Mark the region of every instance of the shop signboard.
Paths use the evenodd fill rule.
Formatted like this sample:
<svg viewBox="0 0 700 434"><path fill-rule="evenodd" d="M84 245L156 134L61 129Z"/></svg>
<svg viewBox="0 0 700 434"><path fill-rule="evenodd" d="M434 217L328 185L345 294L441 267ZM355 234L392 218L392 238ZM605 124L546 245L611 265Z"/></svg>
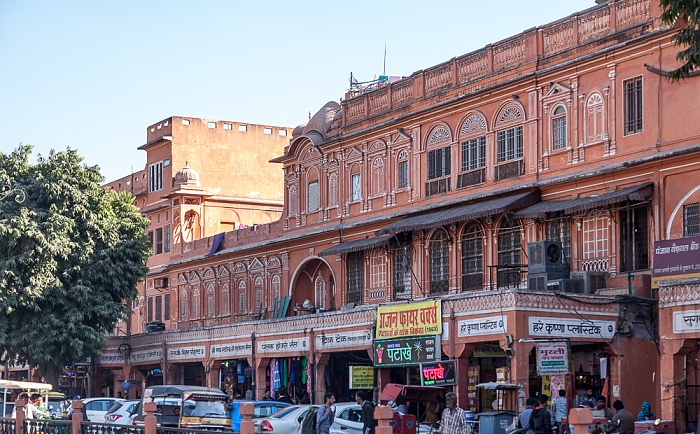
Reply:
<svg viewBox="0 0 700 434"><path fill-rule="evenodd" d="M375 385L374 380L374 366L350 366L349 375L349 389L373 389Z"/></svg>
<svg viewBox="0 0 700 434"><path fill-rule="evenodd" d="M472 355L474 357L507 357L507 353L497 344L487 343L476 343Z"/></svg>
<svg viewBox="0 0 700 434"><path fill-rule="evenodd" d="M458 321L458 337L464 337L488 335L496 334L503 335L507 333L507 317L502 315L498 315L496 316L464 320Z"/></svg>
<svg viewBox="0 0 700 434"><path fill-rule="evenodd" d="M442 360L444 361L425 363L421 363L420 367L421 377L421 385L426 386L448 386L457 384L456 369L456 362L453 360Z"/></svg>
<svg viewBox="0 0 700 434"><path fill-rule="evenodd" d="M404 338L404 337L417 336L438 335L442 334L442 325L441 300L431 300L429 301L396 305L379 306L377 310L376 339Z"/></svg>
<svg viewBox="0 0 700 434"><path fill-rule="evenodd" d="M403 366L418 365L423 362L433 362L441 359L441 343L440 336L378 340L373 342L374 366Z"/></svg>
<svg viewBox="0 0 700 434"><path fill-rule="evenodd" d="M565 374L569 372L568 360L569 356L568 346L567 342L561 341L556 342L541 342L537 343L537 371L539 376L548 376L552 375Z"/></svg>
<svg viewBox="0 0 700 434"><path fill-rule="evenodd" d="M181 360L190 360L203 359L206 353L204 346L191 346L193 347L168 348L168 361Z"/></svg>
<svg viewBox="0 0 700 434"><path fill-rule="evenodd" d="M692 310L688 311L673 312L673 334L686 333L695 333L700 332L700 310Z"/></svg>
<svg viewBox="0 0 700 434"><path fill-rule="evenodd" d="M122 365L124 362L124 355L119 353L103 353L100 357L99 365L111 365L115 364Z"/></svg>
<svg viewBox="0 0 700 434"><path fill-rule="evenodd" d="M352 331L336 333L316 335L316 350L320 350L355 347L368 348L372 341L371 331L367 330L363 331Z"/></svg>
<svg viewBox="0 0 700 434"><path fill-rule="evenodd" d="M654 241L654 255L652 273L652 287L657 289L659 280L666 280L684 278L691 278L700 277L700 236Z"/></svg>
<svg viewBox="0 0 700 434"><path fill-rule="evenodd" d="M606 339L611 339L615 335L616 325L615 321L572 319L545 317L529 317L528 322L529 333L531 336L548 337L582 338L587 339L595 338Z"/></svg>
<svg viewBox="0 0 700 434"><path fill-rule="evenodd" d="M210 357L213 359L236 359L247 356L252 354L252 342L238 342L240 343L218 344L214 344L210 345Z"/></svg>
<svg viewBox="0 0 700 434"><path fill-rule="evenodd" d="M161 362L163 354L162 349L156 347L156 349L141 351L132 352L130 355L130 361L131 365L146 362L151 362L156 361Z"/></svg>
<svg viewBox="0 0 700 434"><path fill-rule="evenodd" d="M289 338L280 337L276 339L267 341L261 340L257 341L256 354L273 354L290 353L297 354L301 352L309 352L309 337L287 337Z"/></svg>

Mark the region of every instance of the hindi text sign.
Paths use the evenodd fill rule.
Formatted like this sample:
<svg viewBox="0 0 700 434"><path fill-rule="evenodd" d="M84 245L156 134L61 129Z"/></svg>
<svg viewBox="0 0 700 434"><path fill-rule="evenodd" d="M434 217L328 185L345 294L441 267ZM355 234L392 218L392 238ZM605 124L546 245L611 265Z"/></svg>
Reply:
<svg viewBox="0 0 700 434"><path fill-rule="evenodd" d="M374 341L373 346L374 362L375 366L403 366L418 365L423 362L429 362L436 361L441 359L441 343L440 336L434 336L432 337L410 338L379 340Z"/></svg>
<svg viewBox="0 0 700 434"><path fill-rule="evenodd" d="M441 304L440 300L431 300L429 301L397 305L379 306L377 310L376 339L386 339L404 337L417 336L438 335L442 334L442 321Z"/></svg>
<svg viewBox="0 0 700 434"><path fill-rule="evenodd" d="M538 375L543 376L565 374L569 372L568 359L568 346L567 342L541 342L537 344L537 365Z"/></svg>
<svg viewBox="0 0 700 434"><path fill-rule="evenodd" d="M374 366L350 366L349 375L349 379L350 389L373 389L375 384L374 383Z"/></svg>

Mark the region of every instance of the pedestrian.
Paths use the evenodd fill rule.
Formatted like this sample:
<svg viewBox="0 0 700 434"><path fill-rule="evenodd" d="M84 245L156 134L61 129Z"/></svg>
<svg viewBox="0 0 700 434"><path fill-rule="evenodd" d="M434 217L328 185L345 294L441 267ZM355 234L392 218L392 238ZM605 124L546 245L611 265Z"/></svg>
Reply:
<svg viewBox="0 0 700 434"><path fill-rule="evenodd" d="M548 395L542 393L539 397L538 405L533 409L528 426L528 430L532 431L536 434L553 434L551 422L551 413L546 409L546 405L549 399Z"/></svg>
<svg viewBox="0 0 700 434"><path fill-rule="evenodd" d="M625 409L623 404L621 400L617 400L613 403L613 407L616 412L612 420L617 427L615 430L620 434L633 434L635 429L635 425L636 418L630 412Z"/></svg>
<svg viewBox="0 0 700 434"><path fill-rule="evenodd" d="M599 396L597 399L597 404L595 410L599 411L603 411L604 417L608 420L612 420L612 419L614 415L615 414L611 408L607 406L607 400L605 396Z"/></svg>
<svg viewBox="0 0 700 434"><path fill-rule="evenodd" d="M374 417L374 412L375 406L372 402L367 399L367 394L363 391L358 391L355 396L356 402L362 407L362 412L363 434L374 434L376 425L376 420Z"/></svg>
<svg viewBox="0 0 700 434"><path fill-rule="evenodd" d="M654 414L651 409L651 405L646 401L642 403L641 410L638 414L637 417L637 421L640 421L655 420L656 418Z"/></svg>
<svg viewBox="0 0 700 434"><path fill-rule="evenodd" d="M445 399L446 408L442 411L441 426L440 430L441 434L462 434L467 431L465 415L463 410L457 406L457 398L456 394L452 392L447 392Z"/></svg>
<svg viewBox="0 0 700 434"><path fill-rule="evenodd" d="M262 400L265 401L273 401L273 399L271 396L271 392L269 388L266 388Z"/></svg>
<svg viewBox="0 0 700 434"><path fill-rule="evenodd" d="M562 418L567 417L568 407L566 397L566 393L565 389L560 389L558 393L558 397L553 400L552 405L552 410L554 414L554 419L556 428L558 433L562 433L561 426Z"/></svg>
<svg viewBox="0 0 700 434"><path fill-rule="evenodd" d="M578 404L577 402L578 407L587 407L591 409L594 409L596 405L596 400L594 396L593 397L593 393L592 389L587 389L585 393L579 397Z"/></svg>
<svg viewBox="0 0 700 434"><path fill-rule="evenodd" d="M326 392L324 395L324 405L318 408L316 415L316 434L329 434L330 428L334 422L335 412L335 408L333 405L335 402L335 398L333 392Z"/></svg>
<svg viewBox="0 0 700 434"><path fill-rule="evenodd" d="M34 406L33 410L33 414L34 418L41 419L49 419L50 415L48 408L44 405L42 396L37 393L31 395L31 402Z"/></svg>
<svg viewBox="0 0 700 434"><path fill-rule="evenodd" d="M527 428L529 424L530 418L534 408L538 403L537 398L530 397L526 401L526 409L520 414L518 418L519 428Z"/></svg>
<svg viewBox="0 0 700 434"><path fill-rule="evenodd" d="M34 419L33 409L34 405L30 403L29 396L27 392L21 392L17 397L15 401L15 405L12 412L12 418L16 418L17 408L17 403L23 403L24 409L25 419Z"/></svg>
<svg viewBox="0 0 700 434"><path fill-rule="evenodd" d="M293 404L292 400L290 398L287 394L285 387L281 387L278 391L278 396L275 401L288 403Z"/></svg>

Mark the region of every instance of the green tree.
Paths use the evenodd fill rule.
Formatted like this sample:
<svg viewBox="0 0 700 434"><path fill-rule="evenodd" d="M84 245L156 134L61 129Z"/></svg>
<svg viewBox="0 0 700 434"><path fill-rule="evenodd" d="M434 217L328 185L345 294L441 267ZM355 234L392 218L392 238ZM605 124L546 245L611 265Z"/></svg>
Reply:
<svg viewBox="0 0 700 434"><path fill-rule="evenodd" d="M136 284L147 274L146 262L150 247L145 230L147 222L132 204L131 196L100 187L102 177L97 166L87 167L76 151L70 149L60 152L51 151L48 157L39 156L35 164L29 164L32 146L21 146L10 154L0 153L0 185L5 193L0 193L0 363L17 362L39 368L49 382L57 384L59 367L100 355L105 341L105 333L112 331L117 320L127 318L129 302L137 296ZM26 198L15 198L15 193L24 193Z"/></svg>
<svg viewBox="0 0 700 434"><path fill-rule="evenodd" d="M680 79L688 77L690 73L700 66L700 0L660 0L660 5L662 9L662 20L665 24L672 25L676 24L677 20L681 20L680 27L674 36L674 42L678 45L684 48L679 51L676 57L678 61L682 63L680 67L674 70L670 71L669 76L672 81L679 81Z"/></svg>

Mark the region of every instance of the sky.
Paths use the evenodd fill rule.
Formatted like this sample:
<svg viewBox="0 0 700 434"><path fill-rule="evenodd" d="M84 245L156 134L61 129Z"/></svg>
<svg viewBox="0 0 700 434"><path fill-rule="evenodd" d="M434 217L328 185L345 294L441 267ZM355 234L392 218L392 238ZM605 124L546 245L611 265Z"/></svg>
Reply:
<svg viewBox="0 0 700 434"><path fill-rule="evenodd" d="M35 155L48 155L50 150L77 149L89 166L98 165L107 182L144 168L147 153L136 149L146 142L146 127L173 115L289 127L304 123L328 101L339 101L349 87L350 73L361 82L375 79L382 74L405 76L475 50L531 28L540 26L596 5L594 0L502 0L366 1L256 0L140 1L0 0L0 153L11 153L20 143L33 145Z"/></svg>

